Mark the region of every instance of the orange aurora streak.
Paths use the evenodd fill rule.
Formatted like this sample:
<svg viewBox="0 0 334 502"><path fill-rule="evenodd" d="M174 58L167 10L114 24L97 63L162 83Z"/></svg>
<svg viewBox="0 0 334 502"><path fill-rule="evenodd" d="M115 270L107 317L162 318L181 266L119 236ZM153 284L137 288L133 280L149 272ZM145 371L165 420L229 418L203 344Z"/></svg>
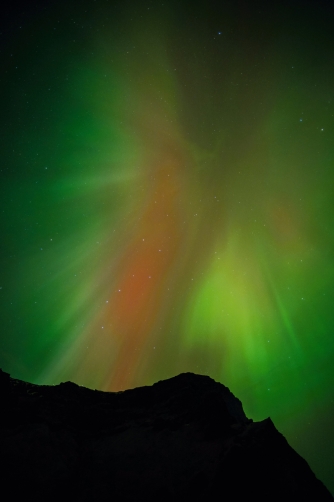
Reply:
<svg viewBox="0 0 334 502"><path fill-rule="evenodd" d="M163 160L152 166L149 174L154 180L149 199L145 205L142 216L138 216L138 224L133 235L128 244L118 265L115 280L116 287L108 300L108 310L103 314L105 324L112 327L112 336L116 337L119 347L119 351L107 387L108 389L117 390L126 388L130 386L136 373L141 355L148 338L151 334L160 312L161 297L165 294L166 281L178 257L183 240L182 235L182 214L180 206L180 196L184 190L182 186L182 173L185 163L184 155L175 153L172 149L165 149L161 156Z"/></svg>

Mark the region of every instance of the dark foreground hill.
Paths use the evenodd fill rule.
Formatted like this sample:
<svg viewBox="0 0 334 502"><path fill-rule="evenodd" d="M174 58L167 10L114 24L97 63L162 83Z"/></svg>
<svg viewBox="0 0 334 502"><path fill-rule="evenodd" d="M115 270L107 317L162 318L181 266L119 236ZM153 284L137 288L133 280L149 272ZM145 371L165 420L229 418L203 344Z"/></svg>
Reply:
<svg viewBox="0 0 334 502"><path fill-rule="evenodd" d="M328 501L334 500L323 484L317 479L304 459L293 450L269 418L261 422L254 422L245 416L241 402L224 386L205 376L188 373L145 387L114 393L95 391L68 382L55 386L40 386L13 379L6 373L0 372L0 385L2 400L0 443L2 500L12 500L57 501L182 501L237 501L241 500Z"/></svg>

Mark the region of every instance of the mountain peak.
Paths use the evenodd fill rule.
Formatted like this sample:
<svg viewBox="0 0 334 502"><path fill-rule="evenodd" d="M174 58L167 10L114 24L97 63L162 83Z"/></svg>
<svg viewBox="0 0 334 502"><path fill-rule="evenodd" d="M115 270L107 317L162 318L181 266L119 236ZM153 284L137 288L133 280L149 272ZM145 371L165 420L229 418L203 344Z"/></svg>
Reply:
<svg viewBox="0 0 334 502"><path fill-rule="evenodd" d="M1 418L1 431L0 448L2 459L2 475L14 495L43 500L71 500L84 501L127 500L163 501L191 499L196 501L219 500L241 500L245 497L253 497L257 500L334 500L327 489L315 476L305 460L296 453L277 430L270 418L257 423L247 418L240 402L227 387L206 376L186 373L146 386L115 393L87 389L68 381L54 386L41 386L13 379L6 373L0 372L0 385L4 406Z"/></svg>

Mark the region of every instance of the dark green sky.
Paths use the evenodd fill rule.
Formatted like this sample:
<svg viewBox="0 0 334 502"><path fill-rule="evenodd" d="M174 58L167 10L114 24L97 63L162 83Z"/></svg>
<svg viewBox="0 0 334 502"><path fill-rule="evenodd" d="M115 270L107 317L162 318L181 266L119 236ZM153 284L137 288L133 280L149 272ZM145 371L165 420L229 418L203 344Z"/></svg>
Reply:
<svg viewBox="0 0 334 502"><path fill-rule="evenodd" d="M257 2L235 1L206 2L98 1L51 2L10 3L1 22L1 140L2 161L0 166L1 234L0 308L1 314L0 365L14 377L45 384L69 380L94 388L113 390L148 384L184 371L207 374L226 385L242 400L247 415L256 420L270 416L293 447L307 460L319 478L334 492L333 381L334 345L333 333L334 223L334 48L333 15L329 2Z"/></svg>

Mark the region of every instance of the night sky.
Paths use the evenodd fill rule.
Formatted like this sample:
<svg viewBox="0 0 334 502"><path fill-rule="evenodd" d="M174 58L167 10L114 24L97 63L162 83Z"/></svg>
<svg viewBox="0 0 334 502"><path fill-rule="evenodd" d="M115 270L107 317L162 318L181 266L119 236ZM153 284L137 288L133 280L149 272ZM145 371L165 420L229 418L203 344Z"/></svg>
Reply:
<svg viewBox="0 0 334 502"><path fill-rule="evenodd" d="M11 2L1 20L0 51L1 121L0 208L0 301L1 317L0 366L14 377L43 385L69 380L93 388L113 391L152 383L185 371L206 374L228 386L242 401L247 415L257 421L270 416L292 446L306 459L318 477L334 492L334 16L325 1L168 1L85 1Z"/></svg>

